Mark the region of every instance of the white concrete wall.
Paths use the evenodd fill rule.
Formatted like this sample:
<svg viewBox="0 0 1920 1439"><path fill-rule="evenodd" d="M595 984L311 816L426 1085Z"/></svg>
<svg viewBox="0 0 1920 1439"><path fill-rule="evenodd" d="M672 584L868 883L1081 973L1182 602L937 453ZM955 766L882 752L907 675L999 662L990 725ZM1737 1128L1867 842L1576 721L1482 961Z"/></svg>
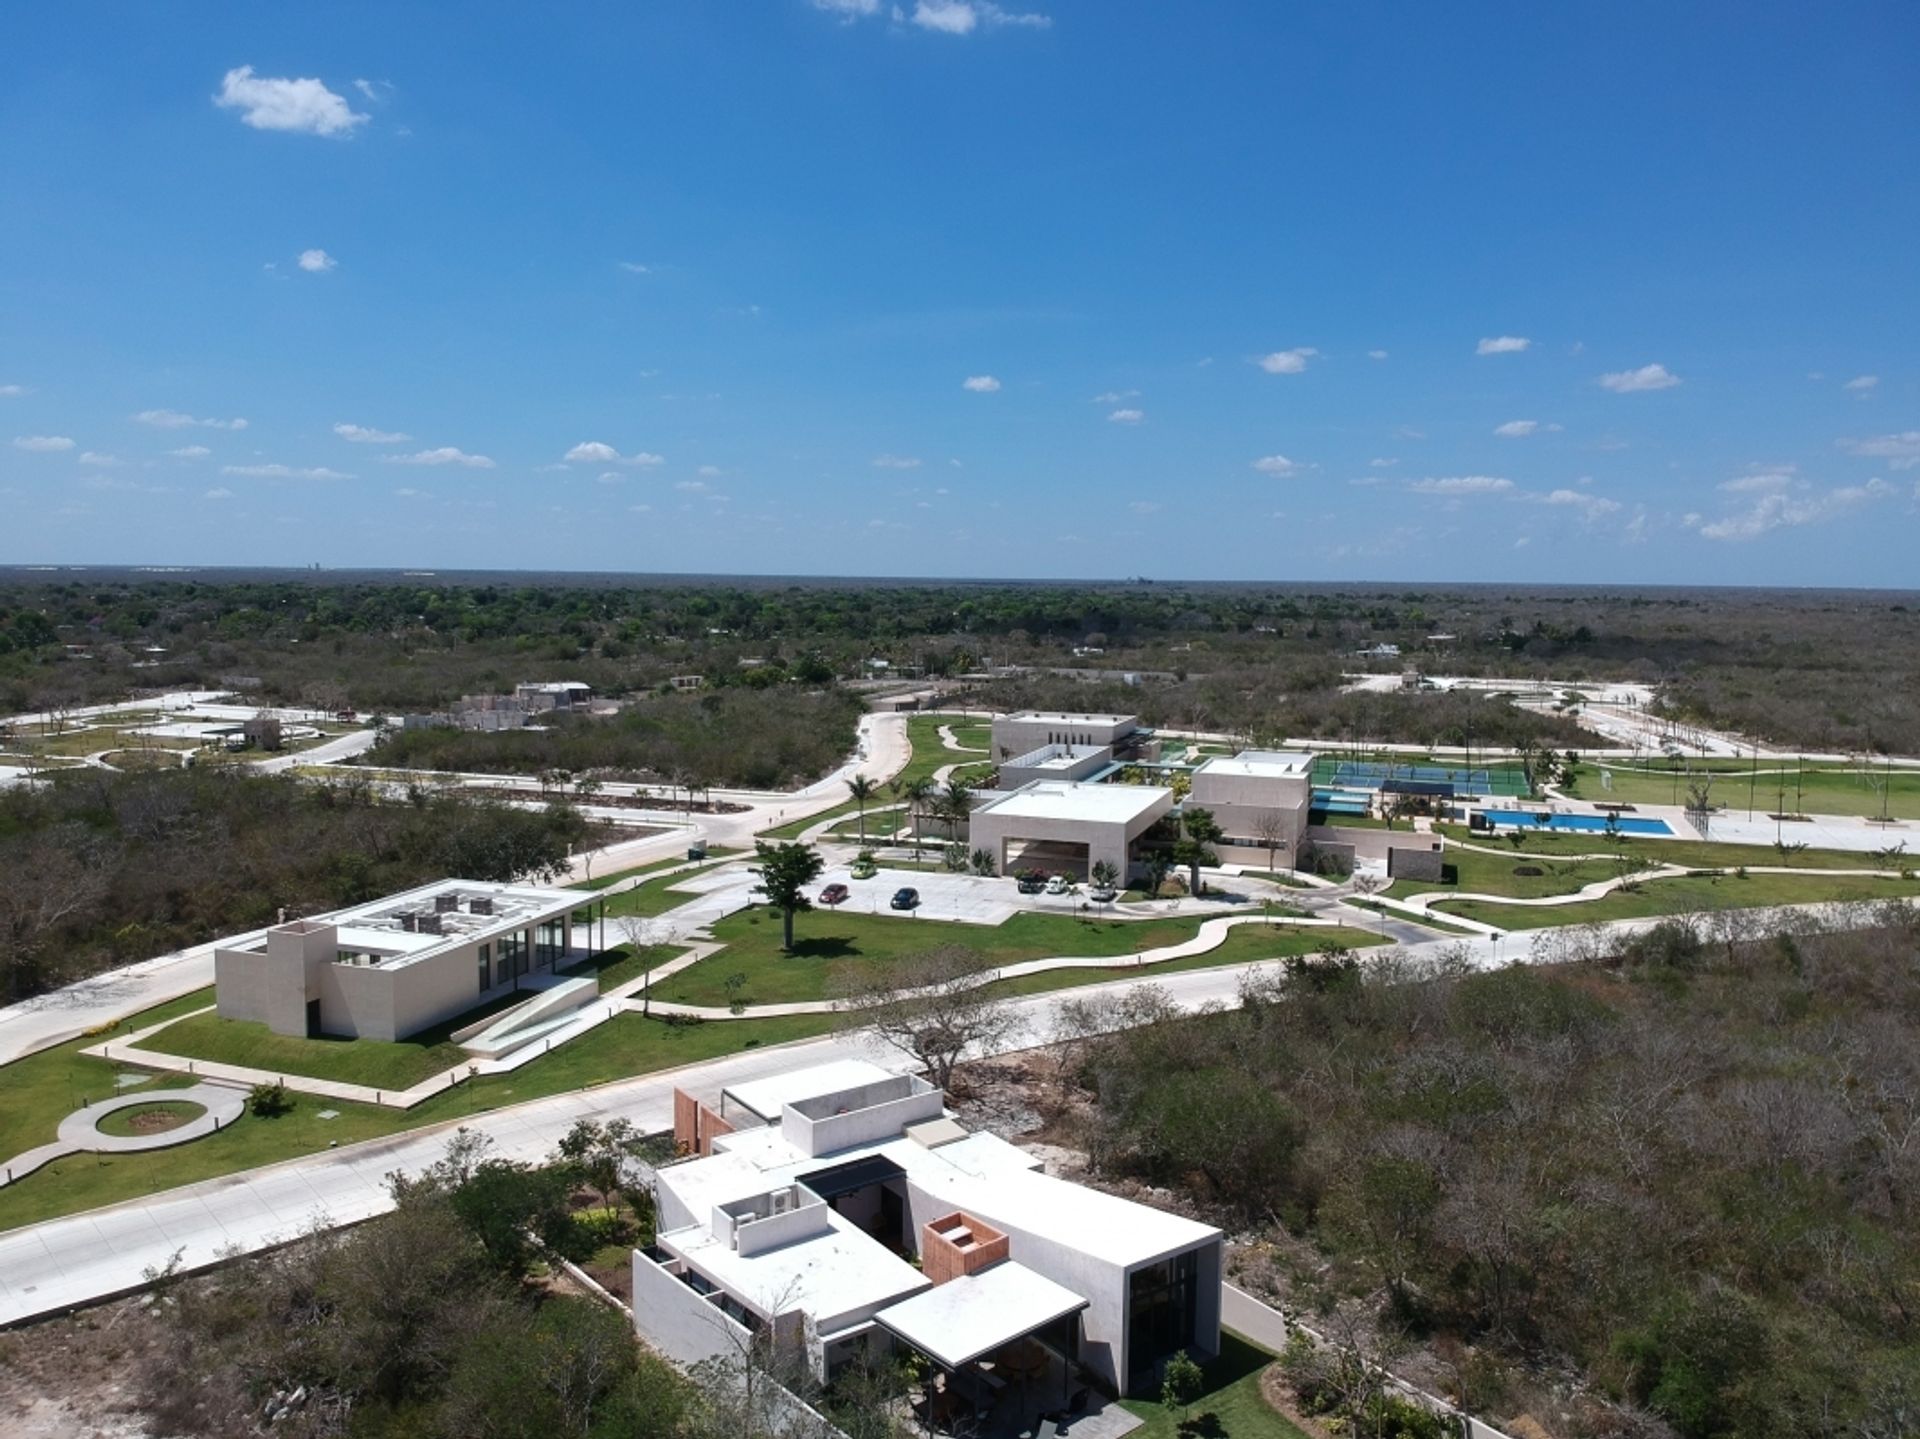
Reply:
<svg viewBox="0 0 1920 1439"><path fill-rule="evenodd" d="M918 1089L890 1100L871 1097L907 1085L907 1076L898 1079L876 1083L857 1090L783 1108L781 1122L783 1138L809 1156L826 1155L854 1146L898 1135L905 1126L941 1116L945 1100L938 1089ZM824 1105L830 1100L843 1103L849 1112L810 1117L803 1110Z"/></svg>
<svg viewBox="0 0 1920 1439"><path fill-rule="evenodd" d="M996 762L1001 761L1003 748L1008 759L1018 757L1049 744L1071 744L1098 747L1111 745L1137 727L1137 716L1059 716L1043 719L1029 719L1012 716L997 716L991 722L990 758Z"/></svg>
<svg viewBox="0 0 1920 1439"><path fill-rule="evenodd" d="M672 1359L689 1366L710 1358L735 1356L748 1339L748 1330L642 1252L635 1249L632 1260L633 1280L633 1309L637 1333L647 1344Z"/></svg>

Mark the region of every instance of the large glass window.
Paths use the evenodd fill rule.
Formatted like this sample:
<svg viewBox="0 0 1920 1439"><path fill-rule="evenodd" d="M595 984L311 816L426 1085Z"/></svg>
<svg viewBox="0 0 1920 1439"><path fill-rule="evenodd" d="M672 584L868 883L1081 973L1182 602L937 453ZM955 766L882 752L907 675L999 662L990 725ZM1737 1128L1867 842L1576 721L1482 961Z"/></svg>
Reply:
<svg viewBox="0 0 1920 1439"><path fill-rule="evenodd" d="M492 985L491 969L492 948L490 944L481 944L477 952L477 966L479 990L484 993Z"/></svg>
<svg viewBox="0 0 1920 1439"><path fill-rule="evenodd" d="M1197 1316L1198 1255L1192 1250L1134 1272L1129 1279L1129 1364L1136 1375L1174 1352L1191 1344Z"/></svg>
<svg viewBox="0 0 1920 1439"><path fill-rule="evenodd" d="M516 930L502 936L500 942L500 959L499 978L501 982L524 975L527 967L526 942L524 932Z"/></svg>
<svg viewBox="0 0 1920 1439"><path fill-rule="evenodd" d="M544 968L564 960L568 944L567 925L563 918L544 922L538 927L536 960L538 965Z"/></svg>

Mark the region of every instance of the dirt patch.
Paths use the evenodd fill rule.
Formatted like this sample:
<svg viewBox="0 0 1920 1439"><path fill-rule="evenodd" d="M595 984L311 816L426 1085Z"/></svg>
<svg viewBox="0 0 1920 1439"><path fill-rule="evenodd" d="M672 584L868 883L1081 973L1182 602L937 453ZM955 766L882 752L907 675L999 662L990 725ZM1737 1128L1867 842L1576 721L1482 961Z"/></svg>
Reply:
<svg viewBox="0 0 1920 1439"><path fill-rule="evenodd" d="M199 1119L207 1112L204 1106L190 1101L165 1101L157 1097L153 1102L139 1106L132 1106L102 1115L97 1126L103 1134L126 1136L147 1136L174 1130Z"/></svg>
<svg viewBox="0 0 1920 1439"><path fill-rule="evenodd" d="M1335 1439L1334 1433L1323 1420L1306 1414L1299 1408L1294 1394L1278 1364L1271 1364L1260 1374L1259 1389L1262 1397L1269 1407L1313 1439Z"/></svg>
<svg viewBox="0 0 1920 1439"><path fill-rule="evenodd" d="M138 1399L132 1380L154 1345L155 1329L140 1296L90 1310L79 1316L49 1320L0 1336L0 1433L12 1439L147 1439L153 1432L137 1409Z"/></svg>

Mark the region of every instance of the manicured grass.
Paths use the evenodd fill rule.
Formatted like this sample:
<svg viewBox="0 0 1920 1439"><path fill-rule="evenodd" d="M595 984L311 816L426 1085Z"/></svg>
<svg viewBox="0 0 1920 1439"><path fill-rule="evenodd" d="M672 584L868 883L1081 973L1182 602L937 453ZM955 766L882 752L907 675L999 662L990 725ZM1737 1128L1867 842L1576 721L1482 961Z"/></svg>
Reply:
<svg viewBox="0 0 1920 1439"><path fill-rule="evenodd" d="M797 918L795 954L780 951L781 918L769 909L754 909L730 916L713 927L727 948L656 984L655 997L680 1003L721 1007L735 1000L724 984L730 975L747 975L738 997L749 1005L815 1001L830 998L836 982L850 982L880 974L904 956L947 945L965 945L991 966L1058 956L1104 957L1125 955L1190 940L1204 916L1150 920L1084 919L1071 915L1022 913L997 926L966 925L874 914L817 911ZM1201 964L1235 963L1268 956L1253 951L1283 942L1289 931L1279 927L1264 941L1240 925L1221 948L1230 958L1196 957ZM1315 930L1305 949L1315 948L1322 933L1360 934ZM1091 981L1085 977L1039 986L1044 988Z"/></svg>
<svg viewBox="0 0 1920 1439"><path fill-rule="evenodd" d="M1369 900L1354 899L1347 901L1353 907L1365 910L1407 923L1422 925L1444 933L1470 936L1479 933L1462 926L1448 923L1432 914L1422 917L1414 916Z"/></svg>
<svg viewBox="0 0 1920 1439"><path fill-rule="evenodd" d="M559 972L569 977L597 977L600 993L606 993L631 980L639 978L649 968L654 968L685 951L677 945L648 945L637 951L623 945L596 953L587 959Z"/></svg>
<svg viewBox="0 0 1920 1439"><path fill-rule="evenodd" d="M1612 893L1595 900L1553 907L1529 907L1486 901L1450 902L1441 913L1454 913L1507 929L1522 930L1712 910L1812 903L1920 897L1920 881L1851 876L1793 876L1752 874L1743 879L1730 873L1718 876L1691 876L1644 882L1638 891Z"/></svg>
<svg viewBox="0 0 1920 1439"><path fill-rule="evenodd" d="M118 1136L146 1135L157 1131L142 1128L139 1121L155 1115L169 1115L177 1121L168 1128L176 1128L198 1118L206 1112L204 1105L190 1101L157 1101L152 1103L115 1110L101 1117L96 1126L101 1133Z"/></svg>
<svg viewBox="0 0 1920 1439"><path fill-rule="evenodd" d="M944 718L933 714L916 714L908 718L907 732L912 754L904 769L885 785L879 785L877 795L867 803L870 817L876 806L895 802L894 789L921 777L931 778L941 768L953 764L955 777L978 777L993 768L987 760L969 761L967 756L946 749L937 732ZM792 821L761 832L761 837L770 840L794 839L807 829L829 818L840 819L857 815L859 806L849 801L805 818Z"/></svg>
<svg viewBox="0 0 1920 1439"><path fill-rule="evenodd" d="M1621 872L1619 864L1606 859L1573 858L1556 861L1543 853L1510 852L1488 853L1451 846L1443 853L1443 880L1435 882L1402 879L1394 881L1387 892L1399 898L1426 893L1487 893L1522 898L1544 897L1576 892L1586 884L1615 877ZM1542 871L1531 876L1514 873L1519 867Z"/></svg>
<svg viewBox="0 0 1920 1439"><path fill-rule="evenodd" d="M1265 926L1239 926L1231 930L1221 945L1209 952L1138 968L1079 968L1055 970L1020 976L994 986L997 993L1028 995L1087 985L1142 978L1151 979L1183 971L1238 965L1299 955L1317 954L1331 944L1355 950L1387 943L1382 936L1368 931L1343 927L1288 928L1284 924L1269 928Z"/></svg>
<svg viewBox="0 0 1920 1439"><path fill-rule="evenodd" d="M684 855L674 855L659 860L604 875L585 881L569 882L568 887L595 890L603 890L621 882L685 864ZM708 850L708 860L715 862L738 855L741 851L715 846Z"/></svg>
<svg viewBox="0 0 1920 1439"><path fill-rule="evenodd" d="M134 1067L108 1063L79 1053L109 1036L105 1032L40 1051L0 1068L0 1160L55 1139L59 1122L83 1104L132 1092L148 1093L197 1083L192 1077L156 1074L145 1084L125 1088L115 1084L119 1076L149 1073ZM116 1028L114 1035L122 1037L135 1027L202 1008L214 1001L211 988L176 999Z"/></svg>
<svg viewBox="0 0 1920 1439"><path fill-rule="evenodd" d="M246 1114L213 1135L173 1148L130 1154L75 1156L63 1159L0 1191L0 1231L324 1150L449 1121L542 1097L824 1033L831 1027L831 1016L803 1016L682 1025L624 1014L510 1073L479 1078L404 1111L295 1094L293 1112L272 1120ZM24 1143L6 1142L6 1154L50 1140L58 1120L73 1106L50 1103L44 1091L65 1092L66 1065L78 1065L95 1098L115 1092L112 1079L120 1067L54 1050L0 1068L0 1136L15 1132L31 1108L48 1121ZM129 1020L122 1032L208 1003L209 990ZM183 1076L155 1084L195 1082ZM318 1118L322 1109L336 1114L330 1121Z"/></svg>
<svg viewBox="0 0 1920 1439"><path fill-rule="evenodd" d="M1869 765L1864 775L1860 766L1808 764L1803 771L1791 763L1762 760L1757 771L1739 761L1692 762L1692 770L1713 772L1711 802L1744 816L1750 804L1756 816L1779 811L1784 800L1785 811L1877 817L1882 811L1882 796L1873 782L1887 778L1885 768ZM1573 794L1598 802L1668 805L1684 805L1688 798L1688 774L1657 762L1631 766L1594 761L1581 764ZM1920 819L1920 771L1897 767L1892 770L1885 810L1893 818ZM1611 789L1602 788L1600 769L1612 772Z"/></svg>
<svg viewBox="0 0 1920 1439"><path fill-rule="evenodd" d="M1653 864L1667 864L1694 867L1784 866L1803 869L1872 869L1881 866L1869 853L1814 849L1784 855L1772 845L1741 845L1693 840L1626 838L1611 842L1602 835L1528 833L1517 850L1506 838L1471 833L1460 826L1450 825L1440 829L1450 842L1443 860L1453 863L1459 850L1452 841L1462 840L1489 849L1497 848L1513 855L1515 864L1545 857L1624 855ZM1587 879L1603 877L1612 867L1603 860L1596 863ZM1896 868L1919 862L1911 853L1894 862Z"/></svg>
<svg viewBox="0 0 1920 1439"><path fill-rule="evenodd" d="M979 722L964 723L954 722L950 724L956 742L960 745L980 752L989 755L991 744L991 723Z"/></svg>
<svg viewBox="0 0 1920 1439"><path fill-rule="evenodd" d="M656 917L691 902L700 896L675 888L680 884L708 871L725 860L716 860L713 864L648 880L634 888L609 897L606 903L606 915L609 920L625 915Z"/></svg>
<svg viewBox="0 0 1920 1439"><path fill-rule="evenodd" d="M1213 1439L1308 1439L1304 1432L1273 1409L1260 1392L1260 1374L1276 1357L1232 1332L1223 1330L1221 1355L1203 1366L1206 1378L1203 1394L1183 1410L1148 1399L1122 1399L1122 1407L1145 1422L1133 1432L1137 1439L1180 1439L1180 1421L1184 1416L1212 1415L1218 1424L1199 1431Z"/></svg>

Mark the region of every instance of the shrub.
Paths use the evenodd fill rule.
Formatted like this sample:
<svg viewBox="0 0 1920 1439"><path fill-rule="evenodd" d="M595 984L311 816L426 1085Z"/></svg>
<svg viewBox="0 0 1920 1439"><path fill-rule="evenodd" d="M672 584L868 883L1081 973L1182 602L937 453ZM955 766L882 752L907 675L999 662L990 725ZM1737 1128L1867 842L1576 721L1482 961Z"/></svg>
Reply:
<svg viewBox="0 0 1920 1439"><path fill-rule="evenodd" d="M280 1080L255 1084L250 1091L248 1104L250 1112L256 1117L272 1119L290 1113L294 1107L294 1101L286 1087Z"/></svg>

